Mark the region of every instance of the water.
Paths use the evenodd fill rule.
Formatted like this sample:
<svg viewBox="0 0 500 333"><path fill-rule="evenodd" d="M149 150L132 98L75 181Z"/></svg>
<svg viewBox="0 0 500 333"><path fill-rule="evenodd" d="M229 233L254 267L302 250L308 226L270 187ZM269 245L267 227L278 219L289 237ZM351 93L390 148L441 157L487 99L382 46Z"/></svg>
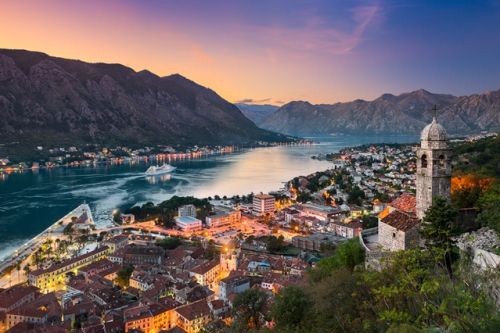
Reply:
<svg viewBox="0 0 500 333"><path fill-rule="evenodd" d="M103 225L109 222L111 212L116 208L123 209L150 201L157 203L176 195L190 195L201 197L246 194L253 192L267 192L281 188L283 183L298 175L306 175L329 167L329 162L310 159L312 155L335 152L344 147L369 143L392 142L416 142L417 136L333 136L313 139L321 142L316 145L290 146L250 149L227 155L212 156L196 160L179 161L173 163L177 168L171 176L144 177L144 173L148 166L144 164L108 166L101 166L93 168L61 168L7 175L4 179L0 178L0 259L10 252L16 247L37 234L85 200L90 206L97 224Z"/></svg>

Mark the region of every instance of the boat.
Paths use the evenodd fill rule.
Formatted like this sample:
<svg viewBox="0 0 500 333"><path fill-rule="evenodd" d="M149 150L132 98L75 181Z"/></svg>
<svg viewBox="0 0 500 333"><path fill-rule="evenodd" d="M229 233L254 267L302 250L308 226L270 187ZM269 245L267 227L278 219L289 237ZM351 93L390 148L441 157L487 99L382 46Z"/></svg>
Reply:
<svg viewBox="0 0 500 333"><path fill-rule="evenodd" d="M146 170L145 174L149 176L165 174L165 173L169 173L175 170L176 169L175 167L168 164L165 164L161 166L151 166Z"/></svg>

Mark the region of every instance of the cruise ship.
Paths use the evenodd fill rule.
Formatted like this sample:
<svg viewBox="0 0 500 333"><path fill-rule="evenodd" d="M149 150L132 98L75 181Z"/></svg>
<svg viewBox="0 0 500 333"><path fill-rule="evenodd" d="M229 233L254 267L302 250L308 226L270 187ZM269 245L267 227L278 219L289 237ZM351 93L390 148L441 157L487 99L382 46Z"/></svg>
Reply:
<svg viewBox="0 0 500 333"><path fill-rule="evenodd" d="M149 176L165 174L165 173L169 173L175 170L176 169L175 167L168 164L165 164L161 166L151 166L146 170L145 174Z"/></svg>

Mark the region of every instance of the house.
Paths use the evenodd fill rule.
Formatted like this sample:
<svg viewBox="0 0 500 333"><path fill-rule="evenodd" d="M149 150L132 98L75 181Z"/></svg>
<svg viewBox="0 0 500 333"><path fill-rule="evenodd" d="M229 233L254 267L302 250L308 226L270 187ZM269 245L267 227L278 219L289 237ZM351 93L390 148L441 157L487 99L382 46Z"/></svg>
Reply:
<svg viewBox="0 0 500 333"><path fill-rule="evenodd" d="M210 308L206 300L201 300L175 309L176 315L176 325L188 333L197 333L201 331L207 323L211 321L212 317L212 313Z"/></svg>
<svg viewBox="0 0 500 333"><path fill-rule="evenodd" d="M420 220L414 215L412 215L396 210L379 220L378 231L378 243L385 249L392 251L404 250L418 246L419 238L418 230L420 225Z"/></svg>
<svg viewBox="0 0 500 333"><path fill-rule="evenodd" d="M195 278L198 283L203 286L208 286L215 282L220 272L221 267L219 258L214 260L208 261L194 267L190 270L190 276Z"/></svg>

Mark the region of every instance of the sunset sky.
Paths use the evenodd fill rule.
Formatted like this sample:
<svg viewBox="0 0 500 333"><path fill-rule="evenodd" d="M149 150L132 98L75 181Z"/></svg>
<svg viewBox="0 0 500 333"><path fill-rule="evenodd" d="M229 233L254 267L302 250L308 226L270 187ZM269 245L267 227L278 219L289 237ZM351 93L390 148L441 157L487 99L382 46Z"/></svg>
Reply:
<svg viewBox="0 0 500 333"><path fill-rule="evenodd" d="M315 103L331 103L359 98L372 99L387 91L396 94L421 88L436 92L460 95L500 89L500 1L420 1L414 0L376 1L294 0L136 0L88 0L82 1L56 0L0 0L0 47L41 51L51 55L93 62L119 62L138 70L147 69L161 76L178 73L213 89L231 102L239 101L280 104L293 100L308 100Z"/></svg>

